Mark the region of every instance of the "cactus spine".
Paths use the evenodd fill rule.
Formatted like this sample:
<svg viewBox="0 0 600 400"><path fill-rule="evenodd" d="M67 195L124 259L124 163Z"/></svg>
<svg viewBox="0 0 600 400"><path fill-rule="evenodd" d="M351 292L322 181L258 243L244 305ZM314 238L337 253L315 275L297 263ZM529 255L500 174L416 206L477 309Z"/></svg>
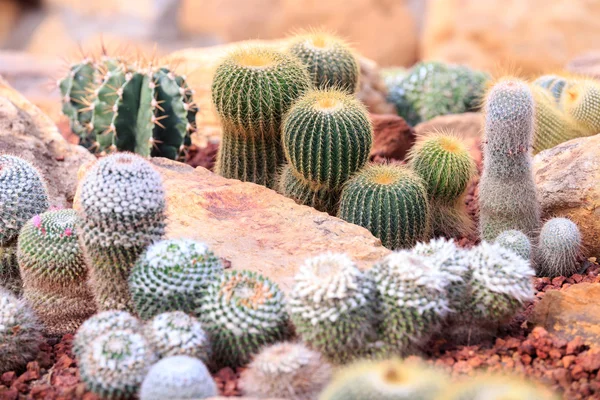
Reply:
<svg viewBox="0 0 600 400"><path fill-rule="evenodd" d="M283 166L282 171L278 179L277 191L283 195L292 199L298 204L303 205L311 206L319 211L326 212L332 215L336 215L340 194L340 190L330 190L323 186L319 185L307 180L293 168L289 163Z"/></svg>
<svg viewBox="0 0 600 400"><path fill-rule="evenodd" d="M569 83L563 91L561 99L561 104L566 113L574 119L584 132L588 135L594 135L600 132L600 83L590 79L584 79L580 80L575 80Z"/></svg>
<svg viewBox="0 0 600 400"><path fill-rule="evenodd" d="M537 250L539 270L537 275L550 277L561 276L569 276L577 272L579 265L579 257L582 256L582 240L580 232L576 224L567 218L554 218L549 220L544 224L540 233L539 244Z"/></svg>
<svg viewBox="0 0 600 400"><path fill-rule="evenodd" d="M509 230L504 232L503 232L496 238L495 243L499 244L503 247L508 249L512 251L526 260L530 260L532 256L532 249L531 244L529 239L526 235L521 232L517 230Z"/></svg>

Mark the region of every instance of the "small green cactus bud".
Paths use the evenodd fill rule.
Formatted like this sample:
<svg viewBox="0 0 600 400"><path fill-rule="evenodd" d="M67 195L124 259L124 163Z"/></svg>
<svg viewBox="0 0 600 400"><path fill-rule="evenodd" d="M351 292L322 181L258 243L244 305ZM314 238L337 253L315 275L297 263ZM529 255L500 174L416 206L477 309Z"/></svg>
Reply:
<svg viewBox="0 0 600 400"><path fill-rule="evenodd" d="M536 79L532 84L542 88L548 91L552 96L555 103L559 104L562 94L562 92L566 85L568 81L564 78L556 75L543 75Z"/></svg>
<svg viewBox="0 0 600 400"><path fill-rule="evenodd" d="M352 94L356 91L358 85L359 73L359 66L355 56L349 46L341 39L332 35L322 32L313 32L292 38L289 49L290 53L299 58L307 68L314 87L321 89L335 88L343 91Z"/></svg>
<svg viewBox="0 0 600 400"><path fill-rule="evenodd" d="M141 386L140 393L140 400L190 399L203 399L216 396L218 395L218 389L206 366L200 360L187 356L180 355L178 356L172 356L162 359L151 367Z"/></svg>
<svg viewBox="0 0 600 400"><path fill-rule="evenodd" d="M576 273L580 264L579 257L582 256L582 241L579 229L575 223L566 218L554 218L549 220L544 224L540 233L539 244L537 250L539 270L537 275L550 277L561 276L569 276Z"/></svg>
<svg viewBox="0 0 600 400"><path fill-rule="evenodd" d="M195 299L200 298L210 282L216 279L223 271L222 263L209 248L206 244L187 239L163 240L152 245L140 256L133 269L129 278L129 286L136 313L144 320L149 319L163 312L179 310L187 313L192 312L195 306Z"/></svg>
<svg viewBox="0 0 600 400"><path fill-rule="evenodd" d="M360 171L346 183L342 191L338 216L345 221L365 227L375 236L379 238L384 246L390 249L409 248L428 237L430 225L430 216L426 189L420 177L406 167L398 165L370 165Z"/></svg>
<svg viewBox="0 0 600 400"><path fill-rule="evenodd" d="M520 231L516 230L510 230L503 232L496 238L495 243L499 244L503 247L508 249L512 251L526 260L530 260L532 255L532 250L530 241L528 237Z"/></svg>
<svg viewBox="0 0 600 400"><path fill-rule="evenodd" d="M375 294L373 284L347 255L326 253L306 260L300 268L295 278L295 284L289 299L290 315L299 335L305 343L319 351L329 360L336 363L343 363L363 355L366 351L368 343L375 340Z"/></svg>
<svg viewBox="0 0 600 400"><path fill-rule="evenodd" d="M286 158L296 171L309 181L330 189L339 188L355 172L362 168L367 161L373 140L373 131L365 106L353 96L337 90L311 90L298 99L291 108L285 118L282 130L282 139Z"/></svg>
<svg viewBox="0 0 600 400"><path fill-rule="evenodd" d="M147 161L139 156L128 153L121 153L102 158L88 172L81 185L80 200L81 204L79 233L81 237L85 252L90 261L91 275L91 285L98 310L119 309L132 310L132 305L128 284L129 275L138 257L147 246L160 239L164 232L164 222L165 198L160 176Z"/></svg>
<svg viewBox="0 0 600 400"><path fill-rule="evenodd" d="M161 358L178 355L187 355L199 359L205 363L208 362L211 352L210 343L208 338L199 321L195 318L181 311L173 311L160 314L156 316L145 324L144 330L144 334L157 355Z"/></svg>
<svg viewBox="0 0 600 400"><path fill-rule="evenodd" d="M600 119L598 116L600 113L600 83L590 79L584 79L570 82L563 91L561 99L561 104L567 115L571 116L577 123L580 128L588 135L594 135L600 132Z"/></svg>
<svg viewBox="0 0 600 400"><path fill-rule="evenodd" d="M34 360L39 352L39 347L44 341L38 321L33 312L23 300L17 299L14 295L4 288L0 288L0 373L2 373L25 367L27 363Z"/></svg>
<svg viewBox="0 0 600 400"><path fill-rule="evenodd" d="M332 215L336 215L339 201L340 190L329 190L325 187L314 183L307 180L290 165L286 164L283 168L278 180L277 191L283 195L292 199L298 204L310 206L320 211L328 213Z"/></svg>
<svg viewBox="0 0 600 400"><path fill-rule="evenodd" d="M134 397L151 366L156 362L157 358L145 338L140 334L125 330L118 330L109 332L97 337L89 343L89 348L84 351L79 361L81 379L85 384L87 389L104 399L128 399Z"/></svg>
<svg viewBox="0 0 600 400"><path fill-rule="evenodd" d="M329 381L332 375L331 366L324 361L320 353L311 350L301 343L281 342L264 348L253 359L247 368L242 372L239 383L242 393L246 396L258 398L279 398L293 400L315 399Z"/></svg>
<svg viewBox="0 0 600 400"><path fill-rule="evenodd" d="M519 377L483 374L475 377L470 377L451 384L441 393L437 396L433 397L434 400L503 400L507 399L514 400L558 400L558 397L547 388Z"/></svg>
<svg viewBox="0 0 600 400"><path fill-rule="evenodd" d="M208 286L206 295L198 301L196 312L205 330L209 333L212 343L215 364L219 367L227 366L236 367L247 364L253 354L257 352L261 346L276 342L286 337L288 320L283 293L275 283L261 275L248 271L227 271Z"/></svg>

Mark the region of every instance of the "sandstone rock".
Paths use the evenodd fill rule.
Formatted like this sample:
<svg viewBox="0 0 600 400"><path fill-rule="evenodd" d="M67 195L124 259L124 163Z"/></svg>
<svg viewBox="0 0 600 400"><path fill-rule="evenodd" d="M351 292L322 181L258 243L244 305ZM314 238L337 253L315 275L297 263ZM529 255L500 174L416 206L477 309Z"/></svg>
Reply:
<svg viewBox="0 0 600 400"><path fill-rule="evenodd" d="M600 51L594 51L585 54L570 61L567 65L566 69L570 72L577 74L585 75L592 77L596 79L600 79Z"/></svg>
<svg viewBox="0 0 600 400"><path fill-rule="evenodd" d="M546 0L528 0L507 2L500 0L437 0L428 2L428 12L426 16L422 45L422 56L426 59L438 59L455 62L466 63L476 68L491 69L498 66L498 61L502 60L520 69L526 76L546 72L552 72L564 67L568 60L582 53L596 48L600 35L600 2L581 0L555 0L550 7Z"/></svg>
<svg viewBox="0 0 600 400"><path fill-rule="evenodd" d="M550 218L556 216L571 218L581 230L584 247L588 254L592 256L600 255L600 188L597 183L600 178L600 158L597 151L600 146L600 135L575 139L561 144L553 148L541 152L534 157L534 171L543 218Z"/></svg>
<svg viewBox="0 0 600 400"><path fill-rule="evenodd" d="M370 117L373 124L374 136L373 146L370 155L370 159L376 161L383 159L403 160L406 154L413 144L415 139L415 131L407 124L403 118L396 115L387 114L385 115L371 114Z"/></svg>
<svg viewBox="0 0 600 400"><path fill-rule="evenodd" d="M51 205L61 207L70 207L74 197L77 181L76 173L81 164L93 160L94 156L82 147L70 144L63 139L53 122L37 108L11 87L5 80L0 77L0 153L14 154L30 161L37 167L48 183Z"/></svg>

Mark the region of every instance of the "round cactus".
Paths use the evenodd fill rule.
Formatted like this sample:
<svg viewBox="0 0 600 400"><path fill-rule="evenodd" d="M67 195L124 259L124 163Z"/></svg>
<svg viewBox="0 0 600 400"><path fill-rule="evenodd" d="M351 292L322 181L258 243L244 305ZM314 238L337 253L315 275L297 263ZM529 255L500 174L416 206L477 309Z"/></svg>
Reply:
<svg viewBox="0 0 600 400"><path fill-rule="evenodd" d="M202 297L203 293L210 282L216 279L223 271L223 265L219 258L203 243L188 239L163 240L152 245L140 256L133 269L129 278L129 286L136 313L143 319L149 319L163 312L179 310L188 313L193 311L196 299Z"/></svg>
<svg viewBox="0 0 600 400"><path fill-rule="evenodd" d="M4 288L18 296L22 293L22 281L20 276L17 255L17 248L16 243L8 246L0 246L0 288Z"/></svg>
<svg viewBox="0 0 600 400"><path fill-rule="evenodd" d="M499 244L503 247L508 249L512 251L526 260L530 260L532 255L531 243L528 237L520 231L516 230L509 230L504 232L503 232L496 238L495 243Z"/></svg>
<svg viewBox="0 0 600 400"><path fill-rule="evenodd" d="M554 394L547 388L537 384L515 377L485 374L474 377L470 377L449 385L448 388L437 396L433 397L434 400L504 400L508 399L515 400L558 400L558 396Z"/></svg>
<svg viewBox="0 0 600 400"><path fill-rule="evenodd" d="M544 224L540 233L540 238L537 250L539 270L537 275L550 277L561 276L569 276L576 273L580 264L579 258L582 254L582 238L578 227L574 222L566 218L554 218L549 220Z"/></svg>
<svg viewBox="0 0 600 400"><path fill-rule="evenodd" d="M359 77L359 66L355 56L349 46L341 39L323 32L314 32L294 37L291 41L289 50L292 54L300 59L307 68L314 87L322 89L333 88L352 94L356 91Z"/></svg>
<svg viewBox="0 0 600 400"><path fill-rule="evenodd" d="M325 187L308 181L291 166L287 163L283 168L278 180L277 191L283 195L292 199L298 204L310 206L320 211L335 215L337 214L337 208L339 200L339 190L329 190Z"/></svg>
<svg viewBox="0 0 600 400"><path fill-rule="evenodd" d="M347 255L327 253L306 260L301 266L295 278L295 284L289 299L289 309L296 331L305 343L319 351L332 362L343 363L363 355L367 350L368 343L375 340L375 294L373 284Z"/></svg>
<svg viewBox="0 0 600 400"><path fill-rule="evenodd" d="M22 368L29 362L35 359L40 350L39 347L44 340L40 330L40 326L33 312L24 301L18 299L6 289L0 288L0 373Z"/></svg>
<svg viewBox="0 0 600 400"><path fill-rule="evenodd" d="M398 165L370 165L360 171L346 183L342 191L338 216L345 221L365 227L375 236L379 238L384 246L391 249L410 248L420 241L427 239L430 227L430 219L427 192L421 178L406 167Z"/></svg>
<svg viewBox="0 0 600 400"><path fill-rule="evenodd" d="M97 306L99 310L117 309L133 309L128 284L130 272L139 256L147 246L159 240L164 232L164 222L165 198L160 176L146 160L139 156L128 153L119 153L100 159L88 172L81 185L80 201L81 205L79 233L90 261L91 275L91 286Z"/></svg>
<svg viewBox="0 0 600 400"><path fill-rule="evenodd" d="M600 84L594 80L588 79L575 80L569 83L563 91L561 99L561 104L567 115L571 116L585 132L589 135L600 133L600 118L597 117L600 113Z"/></svg>
<svg viewBox="0 0 600 400"><path fill-rule="evenodd" d="M542 75L533 82L533 85L538 86L548 91L552 96L555 103L559 103L562 95L563 90L567 84L567 80L565 78L555 75Z"/></svg>
<svg viewBox="0 0 600 400"><path fill-rule="evenodd" d="M202 399L212 397L218 395L217 387L207 368L200 360L188 356L180 355L178 356L172 356L162 359L151 367L141 386L140 393L140 400L190 399Z"/></svg>
<svg viewBox="0 0 600 400"><path fill-rule="evenodd" d="M297 100L285 117L282 130L282 139L286 158L296 171L309 181L330 189L337 189L355 172L364 166L367 161L373 140L373 132L365 106L353 96L337 90L329 89L327 90L311 90Z"/></svg>
<svg viewBox="0 0 600 400"><path fill-rule="evenodd" d="M288 334L287 329L288 320L283 293L276 284L267 278L253 272L243 270L225 272L220 278L210 284L204 297L198 301L199 305L196 310L196 314L211 338L215 364L220 367L224 366L237 367L249 363L251 355L258 351L260 347L283 339Z"/></svg>
<svg viewBox="0 0 600 400"><path fill-rule="evenodd" d="M118 330L109 332L97 337L89 343L89 348L84 351L79 361L81 378L88 390L105 399L125 399L132 398L137 392L150 367L158 360L144 337L140 334L125 330Z"/></svg>
<svg viewBox="0 0 600 400"><path fill-rule="evenodd" d="M294 400L316 399L318 395L329 381L331 377L331 366L323 360L320 353L311 350L299 343L282 342L264 348L253 359L247 368L242 372L239 383L242 393L246 396L258 398L280 398Z"/></svg>
<svg viewBox="0 0 600 400"><path fill-rule="evenodd" d="M156 353L161 358L179 355L185 355L200 359L204 363L208 362L211 352L210 343L208 338L199 321L195 318L181 311L173 311L160 314L156 316L145 324L144 330L144 334Z"/></svg>

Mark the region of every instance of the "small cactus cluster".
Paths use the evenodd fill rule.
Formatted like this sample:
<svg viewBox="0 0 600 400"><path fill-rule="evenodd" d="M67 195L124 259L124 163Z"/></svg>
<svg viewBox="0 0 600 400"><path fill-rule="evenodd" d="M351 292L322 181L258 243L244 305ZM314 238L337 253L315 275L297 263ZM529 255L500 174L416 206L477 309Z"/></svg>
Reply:
<svg viewBox="0 0 600 400"><path fill-rule="evenodd" d="M554 218L547 221L543 226L540 232L539 241L537 248L537 255L538 275L551 277L560 276L569 276L577 272L578 267L580 263L579 259L582 254L582 240L580 231L576 224L572 221L566 218Z"/></svg>
<svg viewBox="0 0 600 400"><path fill-rule="evenodd" d="M495 238L495 242L508 249L512 251L526 260L532 260L532 247L531 243L529 239L525 234L520 231L516 230L508 230L503 232Z"/></svg>
<svg viewBox="0 0 600 400"><path fill-rule="evenodd" d="M63 106L62 111L70 120L72 130L80 136L82 145L100 154L122 151L134 152L143 156L158 156L174 159L182 155L186 145L191 144L189 136L195 129L195 118L197 110L192 98L192 92L183 77L174 73L165 67L141 63L129 63L122 59L104 56L98 60L87 58L71 66L66 76L58 82L62 97Z"/></svg>
<svg viewBox="0 0 600 400"><path fill-rule="evenodd" d="M87 268L78 241L76 225L78 215L73 209L48 211L35 216L25 224L20 233L18 241L18 259L23 285L23 296L29 303L43 324L45 334L60 336L75 332L84 321L95 312L93 297L87 286Z"/></svg>

